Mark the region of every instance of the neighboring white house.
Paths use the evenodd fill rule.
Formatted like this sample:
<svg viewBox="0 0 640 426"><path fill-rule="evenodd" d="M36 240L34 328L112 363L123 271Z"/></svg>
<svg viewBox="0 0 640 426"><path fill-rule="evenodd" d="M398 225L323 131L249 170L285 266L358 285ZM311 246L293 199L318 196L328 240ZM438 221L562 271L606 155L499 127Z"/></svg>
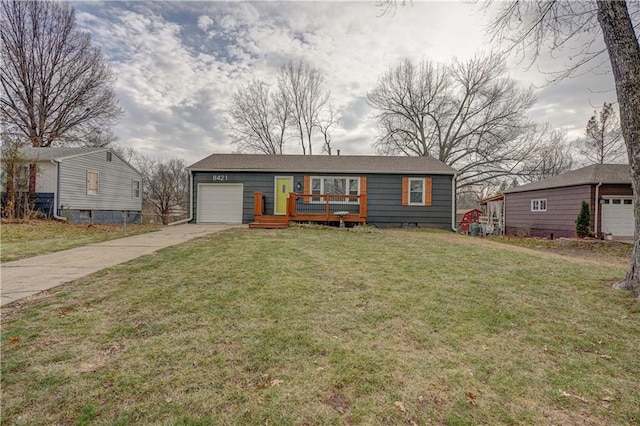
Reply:
<svg viewBox="0 0 640 426"><path fill-rule="evenodd" d="M49 217L62 216L75 223L121 223L125 220L130 223L140 221L142 208L142 178L140 173L133 167L108 148L24 148L20 154L38 167L34 184L30 181L30 189L36 192L36 208Z"/></svg>

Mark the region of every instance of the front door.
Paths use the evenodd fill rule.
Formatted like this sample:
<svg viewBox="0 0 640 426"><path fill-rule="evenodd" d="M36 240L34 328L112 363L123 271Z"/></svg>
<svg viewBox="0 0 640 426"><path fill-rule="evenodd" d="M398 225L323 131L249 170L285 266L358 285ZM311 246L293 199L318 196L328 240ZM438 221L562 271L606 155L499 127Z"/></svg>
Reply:
<svg viewBox="0 0 640 426"><path fill-rule="evenodd" d="M293 177L275 177L275 199L274 214L278 215L282 215L286 214L286 207L287 201L289 194L292 190L293 184Z"/></svg>

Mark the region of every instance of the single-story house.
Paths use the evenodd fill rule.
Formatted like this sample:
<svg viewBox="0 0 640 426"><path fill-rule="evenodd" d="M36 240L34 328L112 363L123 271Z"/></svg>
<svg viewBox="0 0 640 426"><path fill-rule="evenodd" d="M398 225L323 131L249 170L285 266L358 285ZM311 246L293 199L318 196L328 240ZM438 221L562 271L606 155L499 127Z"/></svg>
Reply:
<svg viewBox="0 0 640 426"><path fill-rule="evenodd" d="M631 237L634 233L633 198L629 165L614 164L590 165L589 166L536 182L504 190L505 225L507 234L527 234L533 236L575 237L575 221L580 210L582 201L589 203L591 212L591 230L598 236L609 234L615 237Z"/></svg>
<svg viewBox="0 0 640 426"><path fill-rule="evenodd" d="M250 154L213 154L188 167L191 179L190 219L198 223L252 223L254 227L274 227L287 226L289 222L368 223L383 227L397 227L410 225L448 229L455 229L455 209L456 171L442 162L431 157L353 156L256 155Z"/></svg>
<svg viewBox="0 0 640 426"><path fill-rule="evenodd" d="M29 184L29 192L36 195L36 208L48 217L63 217L74 223L132 223L141 221L142 203L142 177L138 171L115 152L107 148L67 148L48 147L44 148L22 148L20 156L30 163L24 165L24 174L30 175Z"/></svg>

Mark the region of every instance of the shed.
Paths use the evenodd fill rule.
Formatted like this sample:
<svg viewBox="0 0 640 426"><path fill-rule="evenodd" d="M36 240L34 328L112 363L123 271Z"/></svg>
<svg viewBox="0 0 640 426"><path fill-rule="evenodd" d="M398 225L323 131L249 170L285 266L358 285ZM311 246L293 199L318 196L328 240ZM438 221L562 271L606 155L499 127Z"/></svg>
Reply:
<svg viewBox="0 0 640 426"><path fill-rule="evenodd" d="M458 230L464 234L468 234L469 230L469 225L472 223L479 223L480 219L483 214L482 210L476 209L468 209L466 210L459 210Z"/></svg>

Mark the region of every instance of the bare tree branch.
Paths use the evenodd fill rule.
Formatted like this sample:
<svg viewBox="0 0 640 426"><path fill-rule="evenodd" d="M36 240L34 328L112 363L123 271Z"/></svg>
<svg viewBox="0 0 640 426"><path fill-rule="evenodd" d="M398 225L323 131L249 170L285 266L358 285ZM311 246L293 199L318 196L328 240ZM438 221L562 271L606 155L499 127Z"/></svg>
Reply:
<svg viewBox="0 0 640 426"><path fill-rule="evenodd" d="M498 55L478 55L467 62L457 61L450 65L438 65L426 60L417 65L408 60L390 69L380 77L376 86L367 96L369 103L379 111L377 117L381 135L374 145L379 153L425 156L433 156L459 170L458 184L460 188L516 173L519 166L534 148L532 144L519 137L534 127L525 116L534 99L531 89L520 88L515 81L505 76L504 60Z"/></svg>
<svg viewBox="0 0 640 426"><path fill-rule="evenodd" d="M92 46L89 34L75 30L75 17L73 8L67 3L52 1L23 1L1 0L0 5L0 86L0 112L11 133L20 136L36 147L45 147L53 145L82 145L91 137L95 142L98 131L104 143L113 139L108 135L110 127L122 113L115 97L113 86L115 79L111 70L104 60L100 49Z"/></svg>

